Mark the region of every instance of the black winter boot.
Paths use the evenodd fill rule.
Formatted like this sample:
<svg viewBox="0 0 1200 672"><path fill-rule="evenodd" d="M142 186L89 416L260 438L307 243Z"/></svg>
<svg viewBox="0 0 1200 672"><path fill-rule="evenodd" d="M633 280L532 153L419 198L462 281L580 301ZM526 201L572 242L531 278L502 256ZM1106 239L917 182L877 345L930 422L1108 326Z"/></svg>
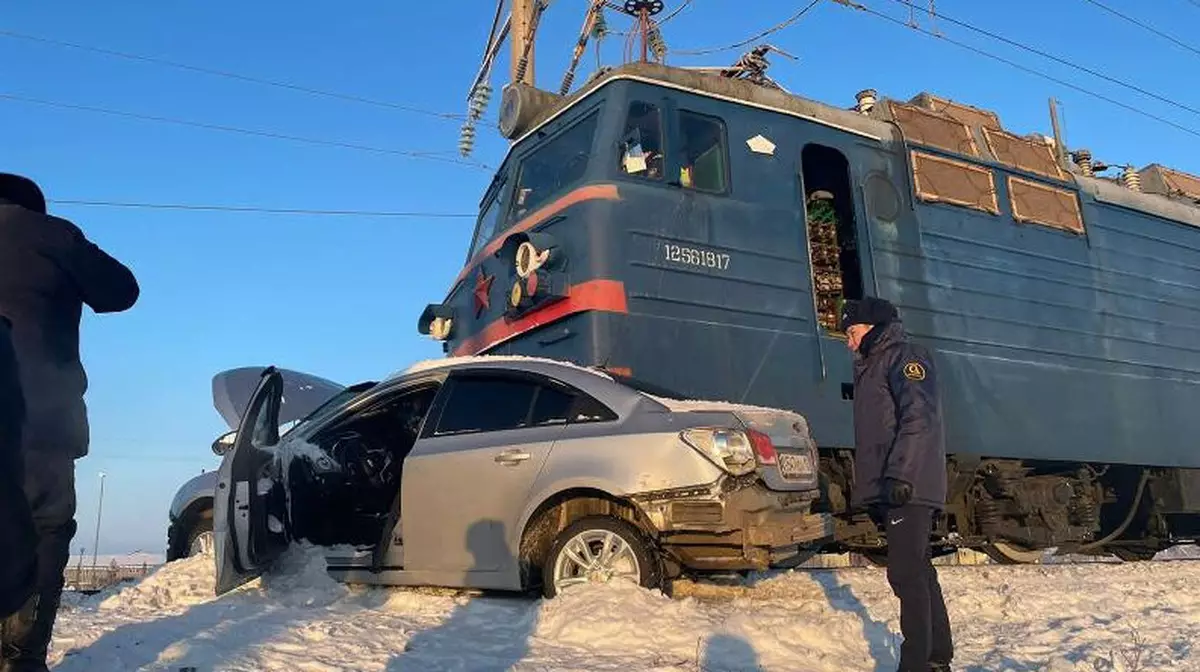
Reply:
<svg viewBox="0 0 1200 672"><path fill-rule="evenodd" d="M0 623L0 672L48 672L46 660L58 603L57 595L34 595L20 611Z"/></svg>

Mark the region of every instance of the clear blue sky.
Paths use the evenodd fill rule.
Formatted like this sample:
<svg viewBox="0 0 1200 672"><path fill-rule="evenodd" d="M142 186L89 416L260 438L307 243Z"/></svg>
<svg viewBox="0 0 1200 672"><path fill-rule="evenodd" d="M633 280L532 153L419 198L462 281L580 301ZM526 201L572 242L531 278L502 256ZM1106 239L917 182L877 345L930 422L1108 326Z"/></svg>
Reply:
<svg viewBox="0 0 1200 672"><path fill-rule="evenodd" d="M108 473L100 553L162 552L168 502L181 481L218 464L208 446L225 427L211 405L210 376L232 366L273 364L310 371L347 383L382 375L417 359L440 355L440 349L415 333L415 320L425 303L440 299L463 261L473 223L470 219L337 218L51 206L134 270L144 290L139 304L127 314L83 319L83 356L91 378L92 455L78 462L79 531L72 550L93 546L99 471ZM477 69L494 8L491 0L374 3L336 10L334 4L298 2L120 3L97 6L53 1L7 5L0 28L450 113L465 112L465 92ZM120 118L0 99L0 169L28 173L54 198L332 209L474 212L489 173L460 165ZM1111 163L1161 163L1200 174L1199 138L843 6L825 1L797 24L766 40L800 57L796 63L777 57L770 73L799 95L848 107L863 87L904 99L925 90L998 111L1008 129L1050 133L1046 98L1056 95L1064 105L1067 142ZM337 100L0 36L0 93L394 149L455 154L459 123L425 115ZM1200 57L1081 1L985 3L974 0L938 0L937 11L1058 54L1200 109ZM697 0L664 30L669 47L682 50L736 43L784 19L807 2ZM946 34L1199 129L1200 118L942 22L936 26ZM582 19L584 0L556 0L545 17L538 44L538 84L556 90ZM1108 3L1195 46L1200 7L1191 0ZM506 145L491 128L481 128L475 159L497 166ZM726 65L740 50L699 58L668 58L682 65ZM872 8L906 19L907 11L890 0L861 0ZM608 40L607 61L620 61L622 39ZM493 78L497 91L507 73L506 61Z"/></svg>

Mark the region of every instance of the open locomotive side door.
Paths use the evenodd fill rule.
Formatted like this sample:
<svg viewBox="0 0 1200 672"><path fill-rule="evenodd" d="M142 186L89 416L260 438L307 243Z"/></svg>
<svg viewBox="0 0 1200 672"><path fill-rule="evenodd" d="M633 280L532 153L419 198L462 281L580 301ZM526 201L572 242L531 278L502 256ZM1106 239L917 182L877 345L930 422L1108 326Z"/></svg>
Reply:
<svg viewBox="0 0 1200 672"><path fill-rule="evenodd" d="M216 594L221 595L256 578L287 547L289 540L285 524L285 502L277 485L275 456L279 440L279 419L284 385L282 375L272 366L263 371L257 387L251 396L237 429L232 448L224 457L220 466L214 502L214 532L216 571Z"/></svg>

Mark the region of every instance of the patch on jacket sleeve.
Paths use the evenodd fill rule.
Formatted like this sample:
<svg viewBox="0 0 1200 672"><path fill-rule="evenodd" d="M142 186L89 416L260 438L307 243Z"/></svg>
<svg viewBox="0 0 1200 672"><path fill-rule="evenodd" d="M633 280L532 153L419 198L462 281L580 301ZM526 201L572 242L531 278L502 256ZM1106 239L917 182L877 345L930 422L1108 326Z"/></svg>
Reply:
<svg viewBox="0 0 1200 672"><path fill-rule="evenodd" d="M926 371L924 366L919 362L915 360L910 360L903 366L903 373L906 378L913 381L923 381L926 377Z"/></svg>

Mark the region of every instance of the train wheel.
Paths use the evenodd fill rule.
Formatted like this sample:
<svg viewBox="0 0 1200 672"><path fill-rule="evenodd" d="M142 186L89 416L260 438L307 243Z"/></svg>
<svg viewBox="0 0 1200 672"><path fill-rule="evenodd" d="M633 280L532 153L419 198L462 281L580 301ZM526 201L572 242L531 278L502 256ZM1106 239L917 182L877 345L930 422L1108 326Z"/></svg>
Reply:
<svg viewBox="0 0 1200 672"><path fill-rule="evenodd" d="M1007 542L997 541L984 546L980 550L995 562L1006 565L1023 564L1033 564L1038 562L1042 559L1043 551L1039 550L1028 550Z"/></svg>

